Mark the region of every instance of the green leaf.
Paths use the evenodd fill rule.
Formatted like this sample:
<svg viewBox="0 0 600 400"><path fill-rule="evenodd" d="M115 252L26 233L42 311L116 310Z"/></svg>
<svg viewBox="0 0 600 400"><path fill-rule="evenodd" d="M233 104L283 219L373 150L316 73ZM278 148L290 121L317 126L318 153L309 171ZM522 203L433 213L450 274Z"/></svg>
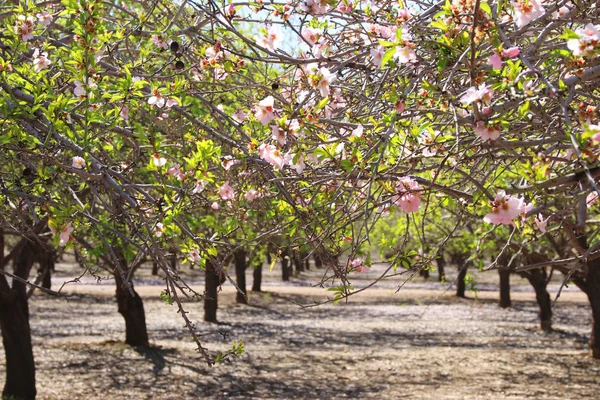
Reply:
<svg viewBox="0 0 600 400"><path fill-rule="evenodd" d="M384 54L381 61L381 67L384 68L387 63L392 59L395 53L396 49L394 48L389 48Z"/></svg>

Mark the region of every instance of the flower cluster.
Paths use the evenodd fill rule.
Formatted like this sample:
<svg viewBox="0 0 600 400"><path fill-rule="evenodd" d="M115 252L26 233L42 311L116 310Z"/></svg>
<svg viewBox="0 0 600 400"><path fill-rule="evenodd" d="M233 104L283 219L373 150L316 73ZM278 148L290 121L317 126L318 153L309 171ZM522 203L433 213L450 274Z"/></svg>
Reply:
<svg viewBox="0 0 600 400"><path fill-rule="evenodd" d="M511 196L506 194L505 191L499 191L494 200L489 203L492 207L492 212L487 214L484 218L484 221L490 223L497 225L499 224L512 225L515 218L521 215L524 216L533 208L533 204L525 202L524 198Z"/></svg>

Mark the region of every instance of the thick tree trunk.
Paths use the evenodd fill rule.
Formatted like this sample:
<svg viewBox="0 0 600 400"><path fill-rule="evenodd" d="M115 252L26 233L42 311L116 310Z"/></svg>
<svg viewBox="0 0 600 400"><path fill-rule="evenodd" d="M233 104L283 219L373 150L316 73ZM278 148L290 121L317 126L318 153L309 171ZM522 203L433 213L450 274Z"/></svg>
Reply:
<svg viewBox="0 0 600 400"><path fill-rule="evenodd" d="M549 294L547 291L547 275L544 269L535 269L519 274L528 280L534 289L536 294L536 299L540 310L539 314L540 318L540 326L543 331L552 331L552 318L551 299Z"/></svg>
<svg viewBox="0 0 600 400"><path fill-rule="evenodd" d="M445 280L445 270L444 272L445 264L445 259L440 255L436 260L438 272L438 281L440 282L444 282Z"/></svg>
<svg viewBox="0 0 600 400"><path fill-rule="evenodd" d="M589 343L593 358L600 359L600 258L591 261L587 263L588 271L585 280L585 286L587 295L592 309L593 325Z"/></svg>
<svg viewBox="0 0 600 400"><path fill-rule="evenodd" d="M465 296L465 292L466 286L465 279L467 272L468 268L468 264L461 262L462 265L459 264L459 272L457 280L457 289L456 296L464 298Z"/></svg>
<svg viewBox="0 0 600 400"><path fill-rule="evenodd" d="M6 358L6 379L3 394L3 398L24 400L35 399L36 395L35 376L35 367L32 348L27 296L25 285L13 279L12 289L3 275L0 279L0 328L2 332L3 342ZM27 243L15 259L15 275L27 280L34 261L38 246L32 243ZM0 249L3 255L4 244L2 239Z"/></svg>
<svg viewBox="0 0 600 400"><path fill-rule="evenodd" d="M507 308L511 306L510 289L510 269L504 267L500 267L498 271L499 272L500 286L500 293L499 306L502 308Z"/></svg>
<svg viewBox="0 0 600 400"><path fill-rule="evenodd" d="M204 317L204 321L217 323L218 295L218 288L221 282L219 273L217 271L214 264L211 260L207 260L205 270L205 291L204 308L205 312Z"/></svg>
<svg viewBox="0 0 600 400"><path fill-rule="evenodd" d="M254 269L253 274L253 282L252 291L255 292L261 292L262 278L262 271L263 267L262 262L258 263L257 263Z"/></svg>
<svg viewBox="0 0 600 400"><path fill-rule="evenodd" d="M145 318L145 314L142 300L133 287L133 282L129 282L132 291L128 290L128 285L124 283L118 271L115 271L116 291L118 310L125 320L126 328L126 338L125 343L132 346L149 346L149 341Z"/></svg>
<svg viewBox="0 0 600 400"><path fill-rule="evenodd" d="M283 281L289 281L290 279L290 268L291 270L289 252L286 248L281 253L282 278Z"/></svg>
<svg viewBox="0 0 600 400"><path fill-rule="evenodd" d="M157 263L155 262L153 262L152 270L151 274L154 275L158 275L158 272L159 268Z"/></svg>
<svg viewBox="0 0 600 400"><path fill-rule="evenodd" d="M234 254L234 259L236 275L236 281L239 289L236 293L236 302L239 304L248 304L246 285L246 270L247 266L246 257L246 252L242 249L238 249Z"/></svg>
<svg viewBox="0 0 600 400"><path fill-rule="evenodd" d="M430 276L429 270L425 268L421 268L423 269L420 269L419 274L421 276L426 280L428 280Z"/></svg>

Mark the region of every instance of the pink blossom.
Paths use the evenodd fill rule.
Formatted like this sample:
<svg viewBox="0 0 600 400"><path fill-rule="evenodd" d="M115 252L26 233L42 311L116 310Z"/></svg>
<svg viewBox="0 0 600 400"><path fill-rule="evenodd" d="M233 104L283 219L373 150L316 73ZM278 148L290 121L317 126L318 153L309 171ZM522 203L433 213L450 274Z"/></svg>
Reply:
<svg viewBox="0 0 600 400"><path fill-rule="evenodd" d="M493 211L484 217L484 222L495 224L504 224L509 225L513 224L513 220L520 215L525 215L530 209L531 211L533 205L525 203L524 198L515 197L508 195L503 191L499 191L496 196L494 201L490 202Z"/></svg>
<svg viewBox="0 0 600 400"><path fill-rule="evenodd" d="M38 13L36 16L38 20L39 23L45 26L49 26L53 20L53 15L49 13L46 11L42 12L44 13Z"/></svg>
<svg viewBox="0 0 600 400"><path fill-rule="evenodd" d="M596 27L589 22L585 27L580 27L574 32L580 37L576 39L571 39L567 41L567 47L570 49L574 56L590 56L594 54L596 48L600 48L600 36L599 27Z"/></svg>
<svg viewBox="0 0 600 400"><path fill-rule="evenodd" d="M198 179L192 191L193 194L197 194L202 192L205 188L205 184L204 181Z"/></svg>
<svg viewBox="0 0 600 400"><path fill-rule="evenodd" d="M275 118L274 109L274 100L273 96L269 96L259 102L257 109L255 113L255 117L264 125L266 125Z"/></svg>
<svg viewBox="0 0 600 400"><path fill-rule="evenodd" d="M84 158L78 156L74 156L72 159L72 166L73 168L82 169L85 167L85 162Z"/></svg>
<svg viewBox="0 0 600 400"><path fill-rule="evenodd" d="M219 208L219 206L217 202L213 202L211 205L211 209L216 210L220 209Z"/></svg>
<svg viewBox="0 0 600 400"><path fill-rule="evenodd" d="M272 135L273 139L277 141L281 146L285 145L286 141L286 135L283 129L281 129L276 123L275 125L271 125L272 131Z"/></svg>
<svg viewBox="0 0 600 400"><path fill-rule="evenodd" d="M123 106L121 109L120 114L121 118L122 118L125 120L129 120L129 109L127 106Z"/></svg>
<svg viewBox="0 0 600 400"><path fill-rule="evenodd" d="M251 189L247 191L244 196L248 201L252 201L261 196L257 189Z"/></svg>
<svg viewBox="0 0 600 400"><path fill-rule="evenodd" d="M415 179L408 177L401 177L397 186L398 194L392 196L392 202L400 207L402 211L409 213L418 211L421 201L419 195L422 189Z"/></svg>
<svg viewBox="0 0 600 400"><path fill-rule="evenodd" d="M545 233L547 224L550 218L550 217L543 219L543 215L542 214L538 214L534 221L538 229L543 233Z"/></svg>
<svg viewBox="0 0 600 400"><path fill-rule="evenodd" d="M352 131L350 136L353 137L362 137L364 132L364 128L362 124L360 124L353 130Z"/></svg>
<svg viewBox="0 0 600 400"><path fill-rule="evenodd" d="M241 110L237 110L232 116L232 117L236 122L241 123L247 118L247 115Z"/></svg>
<svg viewBox="0 0 600 400"><path fill-rule="evenodd" d="M152 158L152 161L155 166L160 168L161 167L165 165L167 161L165 158L161 157L160 156L158 153L155 153Z"/></svg>
<svg viewBox="0 0 600 400"><path fill-rule="evenodd" d="M298 174L302 173L306 166L304 160L304 158L301 153L293 154L289 152L285 155L284 160L284 164L289 164L291 168L293 168ZM294 162L294 159L296 159L296 162Z"/></svg>
<svg viewBox="0 0 600 400"><path fill-rule="evenodd" d="M492 54L494 55L490 56L487 62L488 65L491 65L494 70L500 70L502 67L502 61L501 57L497 54Z"/></svg>
<svg viewBox="0 0 600 400"><path fill-rule="evenodd" d="M525 26L537 18L543 15L545 11L544 7L542 5L540 0L519 0L513 3L515 13L514 17L515 23L518 28Z"/></svg>
<svg viewBox="0 0 600 400"><path fill-rule="evenodd" d="M162 223L158 222L155 226L154 231L155 236L157 237L161 237L166 230L166 229Z"/></svg>
<svg viewBox="0 0 600 400"><path fill-rule="evenodd" d="M229 182L225 182L220 188L220 195L223 200L230 200L234 199L235 195L235 191L229 184Z"/></svg>
<svg viewBox="0 0 600 400"><path fill-rule="evenodd" d="M193 263L199 263L201 260L200 254L198 250L194 248L190 250L189 255L190 261Z"/></svg>
<svg viewBox="0 0 600 400"><path fill-rule="evenodd" d="M21 40L26 41L33 39L33 31L35 27L36 21L36 17L32 16L19 15L16 23L14 27L14 32L19 35Z"/></svg>
<svg viewBox="0 0 600 400"><path fill-rule="evenodd" d="M269 163L279 170L283 169L285 162L284 158L279 151L275 146L271 145L262 144L259 148L259 154L261 158Z"/></svg>
<svg viewBox="0 0 600 400"><path fill-rule="evenodd" d="M518 47L511 47L511 48L503 50L503 56L506 57L512 58L517 57L520 53L520 48Z"/></svg>
<svg viewBox="0 0 600 400"><path fill-rule="evenodd" d="M395 104L395 109L398 114L402 114L404 112L405 108L405 103L401 101L397 101Z"/></svg>
<svg viewBox="0 0 600 400"><path fill-rule="evenodd" d="M415 62L417 59L416 55L414 51L411 47L407 46L398 46L394 54L394 58L396 58L397 59L399 63L403 64Z"/></svg>
<svg viewBox="0 0 600 400"><path fill-rule="evenodd" d="M233 156L229 156L229 155L223 157L222 166L225 170L230 170L230 168L234 165L239 163L238 159L237 161Z"/></svg>
<svg viewBox="0 0 600 400"><path fill-rule="evenodd" d="M160 47L158 48L168 49L169 47L168 43L164 41L160 35L156 35L156 34L151 36L153 42L155 46Z"/></svg>
<svg viewBox="0 0 600 400"><path fill-rule="evenodd" d="M500 136L500 132L492 125L486 126L483 121L478 121L477 125L475 129L475 135L481 138L483 142L490 140L497 140Z"/></svg>
<svg viewBox="0 0 600 400"><path fill-rule="evenodd" d="M335 75L331 74L328 68L322 67L319 71L320 79L317 86L320 92L322 97L328 97L330 92L329 86L335 79Z"/></svg>
<svg viewBox="0 0 600 400"><path fill-rule="evenodd" d="M170 108L174 106L178 105L178 101L174 99L167 99L165 105L168 108Z"/></svg>
<svg viewBox="0 0 600 400"><path fill-rule="evenodd" d="M316 44L320 37L322 33L322 31L318 29L316 29L309 27L304 27L301 32L301 35L304 40L312 46Z"/></svg>
<svg viewBox="0 0 600 400"><path fill-rule="evenodd" d="M380 45L377 48L369 50L372 58L372 61L374 66L379 68L383 65L381 65L383 56L385 52L385 47L384 47Z"/></svg>
<svg viewBox="0 0 600 400"><path fill-rule="evenodd" d="M91 77L87 77L87 84L85 84L77 80L73 82L75 86L74 90L74 94L78 97L85 97L87 93L87 95L88 99L91 95L91 90L96 87L98 86L93 82Z"/></svg>
<svg viewBox="0 0 600 400"><path fill-rule="evenodd" d="M58 232L59 232L59 247L63 247L69 242L71 233L74 229L71 222L68 222L67 224L61 227L58 231L55 229L51 226L50 227L51 232L53 236Z"/></svg>
<svg viewBox="0 0 600 400"><path fill-rule="evenodd" d="M483 84L478 87L470 87L460 99L460 102L466 105L468 105L476 101L481 101L485 103L489 103L493 96L493 91L484 84Z"/></svg>
<svg viewBox="0 0 600 400"><path fill-rule="evenodd" d="M368 266L364 264L364 259L362 258L358 258L350 260L349 260L347 269L348 271L361 272L368 272Z"/></svg>
<svg viewBox="0 0 600 400"><path fill-rule="evenodd" d="M155 89L153 90L153 94L148 100L148 104L151 105L156 105L156 107L161 108L165 105L166 101L166 99L158 92L159 91Z"/></svg>
<svg viewBox="0 0 600 400"><path fill-rule="evenodd" d="M259 36L254 36L258 44L263 47L266 48L272 52L277 48L278 48L282 41L282 36L276 28L272 27L268 27L266 30L266 34Z"/></svg>
<svg viewBox="0 0 600 400"><path fill-rule="evenodd" d="M590 207L596 202L599 196L597 192L595 191L592 192L587 195L586 200L587 206L588 208Z"/></svg>
<svg viewBox="0 0 600 400"><path fill-rule="evenodd" d="M46 68L51 64L51 61L47 58L49 53L45 52L40 52L40 50L36 48L33 54L33 63L34 71L37 73Z"/></svg>

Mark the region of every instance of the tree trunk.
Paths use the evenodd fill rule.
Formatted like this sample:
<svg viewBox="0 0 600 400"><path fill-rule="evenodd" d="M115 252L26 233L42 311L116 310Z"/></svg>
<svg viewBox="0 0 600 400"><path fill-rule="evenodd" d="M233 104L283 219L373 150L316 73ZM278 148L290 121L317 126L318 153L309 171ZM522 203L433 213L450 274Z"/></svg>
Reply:
<svg viewBox="0 0 600 400"><path fill-rule="evenodd" d="M587 263L588 270L585 279L585 285L586 291L592 310L593 324L589 344L593 358L600 359L600 258L591 261Z"/></svg>
<svg viewBox="0 0 600 400"><path fill-rule="evenodd" d="M44 245L43 252L41 255L43 257L39 260L40 264L40 270L42 275L41 284L42 288L51 289L51 279L52 273L55 269L55 265L56 253L54 248L51 243L50 245Z"/></svg>
<svg viewBox="0 0 600 400"><path fill-rule="evenodd" d="M294 264L295 270L295 276L299 276L300 272L304 271L304 267L301 258L300 252L297 250L292 250L293 266Z"/></svg>
<svg viewBox="0 0 600 400"><path fill-rule="evenodd" d="M289 281L290 279L290 269L291 269L289 265L290 263L289 251L285 248L281 253L282 278L283 281Z"/></svg>
<svg viewBox="0 0 600 400"><path fill-rule="evenodd" d="M444 282L445 280L445 274L444 270L445 266L445 260L441 254L436 260L438 272L438 281L440 282Z"/></svg>
<svg viewBox="0 0 600 400"><path fill-rule="evenodd" d="M119 272L115 270L116 292L118 310L125 320L126 328L126 338L125 343L132 346L140 346L149 347L149 341L142 298L134 291L133 282L129 282L132 291L128 290L128 285L124 283Z"/></svg>
<svg viewBox="0 0 600 400"><path fill-rule="evenodd" d="M321 257L315 252L314 254L315 268L319 269L323 267L321 266L323 265Z"/></svg>
<svg viewBox="0 0 600 400"><path fill-rule="evenodd" d="M155 276L156 275L158 275L158 264L155 262L154 262L152 267L152 271L151 274Z"/></svg>
<svg viewBox="0 0 600 400"><path fill-rule="evenodd" d="M457 280L457 289L456 296L464 298L465 296L465 292L466 286L465 279L467 272L468 268L468 264L462 262L462 266L459 267L459 272Z"/></svg>
<svg viewBox="0 0 600 400"><path fill-rule="evenodd" d="M258 263L257 263L254 269L253 274L253 282L252 291L255 292L261 292L262 278L262 271L263 267L262 262Z"/></svg>
<svg viewBox="0 0 600 400"><path fill-rule="evenodd" d="M213 262L210 259L206 261L205 274L205 291L204 308L205 312L204 317L204 321L217 323L218 295L218 288L220 284L220 276Z"/></svg>
<svg viewBox="0 0 600 400"><path fill-rule="evenodd" d="M507 308L511 306L510 289L510 269L504 267L500 267L498 271L500 280L500 293L499 306L502 308Z"/></svg>
<svg viewBox="0 0 600 400"><path fill-rule="evenodd" d="M0 326L6 358L6 379L3 394L3 398L24 400L35 399L36 395L35 376L35 367L32 348L27 296L25 284L14 280L11 289L5 277L1 275L0 280ZM14 264L15 275L27 280L35 259L35 255L38 245L28 242L16 257ZM2 237L0 250L3 256L4 243Z"/></svg>
<svg viewBox="0 0 600 400"><path fill-rule="evenodd" d="M246 257L246 252L242 249L238 249L234 254L234 259L236 275L236 281L239 289L236 293L236 302L239 304L248 304L246 285L246 270L247 266Z"/></svg>
<svg viewBox="0 0 600 400"><path fill-rule="evenodd" d="M430 279L429 278L429 270L425 268L421 268L419 272L419 275L423 277L426 280Z"/></svg>
<svg viewBox="0 0 600 400"><path fill-rule="evenodd" d="M304 270L308 271L310 269L309 260L309 256L308 258L309 253L306 251L300 251L300 256L302 265Z"/></svg>
<svg viewBox="0 0 600 400"><path fill-rule="evenodd" d="M541 312L539 314L540 318L540 326L543 331L552 331L552 316L551 301L549 293L547 291L547 275L544 269L535 269L519 274L528 280L534 289L536 294L536 299Z"/></svg>

